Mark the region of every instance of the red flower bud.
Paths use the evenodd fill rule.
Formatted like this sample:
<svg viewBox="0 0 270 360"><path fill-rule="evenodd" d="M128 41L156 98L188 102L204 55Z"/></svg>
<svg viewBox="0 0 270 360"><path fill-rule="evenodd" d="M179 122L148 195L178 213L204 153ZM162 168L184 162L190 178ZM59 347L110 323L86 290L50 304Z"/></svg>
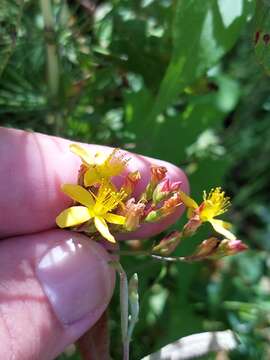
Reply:
<svg viewBox="0 0 270 360"><path fill-rule="evenodd" d="M154 253L158 253L166 256L170 254L175 250L179 243L181 239L181 232L177 231L174 231L168 235L161 240L159 244L153 247L152 252Z"/></svg>
<svg viewBox="0 0 270 360"><path fill-rule="evenodd" d="M128 196L132 195L132 194L134 190L136 185L141 178L140 172L139 171L135 171L135 172L128 173L126 177L125 178L124 183L122 187L125 192Z"/></svg>
<svg viewBox="0 0 270 360"><path fill-rule="evenodd" d="M132 231L136 230L139 227L141 218L144 214L145 204L141 203L135 203L135 198L130 198L125 205L124 215L126 218L125 227L127 231Z"/></svg>
<svg viewBox="0 0 270 360"><path fill-rule="evenodd" d="M220 257L225 256L233 255L244 251L248 249L248 246L242 242L243 241L237 239L235 240L223 239L225 240L222 240L218 248L217 254L216 255Z"/></svg>
<svg viewBox="0 0 270 360"><path fill-rule="evenodd" d="M202 222L199 215L199 210L197 209L195 210L194 210L191 216L188 221L185 225L183 231L183 236L185 237L189 237L196 233L197 229L202 225Z"/></svg>
<svg viewBox="0 0 270 360"><path fill-rule="evenodd" d="M180 189L181 181L177 182L171 182L171 180L167 178L163 182L158 184L155 189L153 193L153 200L154 204L158 204L158 203L167 199L172 194Z"/></svg>
<svg viewBox="0 0 270 360"><path fill-rule="evenodd" d="M174 192L180 190L180 187L182 183L182 181L173 182L172 183L170 179L165 179L165 181L163 183L162 191Z"/></svg>
<svg viewBox="0 0 270 360"><path fill-rule="evenodd" d="M154 184L156 184L161 181L165 178L167 172L167 168L163 166L158 166L152 165L151 168L151 178L150 182Z"/></svg>
<svg viewBox="0 0 270 360"><path fill-rule="evenodd" d="M168 215L174 212L176 208L177 207L182 204L182 202L179 193L174 193L170 198L166 200L160 210L161 210L163 215Z"/></svg>

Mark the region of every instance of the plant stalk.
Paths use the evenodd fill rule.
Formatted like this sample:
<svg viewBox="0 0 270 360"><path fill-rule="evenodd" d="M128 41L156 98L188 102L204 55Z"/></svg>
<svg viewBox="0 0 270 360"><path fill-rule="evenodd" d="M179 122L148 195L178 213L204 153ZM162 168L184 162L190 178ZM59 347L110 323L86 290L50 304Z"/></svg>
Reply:
<svg viewBox="0 0 270 360"><path fill-rule="evenodd" d="M58 51L57 42L55 32L55 26L52 7L51 0L40 0L40 5L43 18L44 22L44 28L46 45L47 55L47 77L49 96L53 108L57 108L59 98L60 82L60 71ZM54 110L52 115L55 126L55 133L58 134L60 133L62 126L62 120L59 114Z"/></svg>
<svg viewBox="0 0 270 360"><path fill-rule="evenodd" d="M119 262L114 262L113 265L114 267L118 272L120 280L120 298L121 320L121 330L122 334L123 354L123 360L129 360L129 343L130 343L128 335L128 326L129 318L128 320L129 312L129 305L128 301L129 301L128 295L129 297L128 283L127 276L123 268Z"/></svg>

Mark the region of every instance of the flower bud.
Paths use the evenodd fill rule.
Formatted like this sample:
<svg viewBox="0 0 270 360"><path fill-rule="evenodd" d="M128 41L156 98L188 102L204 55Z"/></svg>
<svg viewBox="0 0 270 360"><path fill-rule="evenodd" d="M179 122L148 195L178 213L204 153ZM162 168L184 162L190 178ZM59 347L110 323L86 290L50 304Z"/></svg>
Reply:
<svg viewBox="0 0 270 360"><path fill-rule="evenodd" d="M133 231L137 229L139 227L141 218L144 214L145 204L139 202L135 204L135 200L136 199L132 198L127 201L127 202L125 206L124 215L126 218L125 225L124 225L126 230L129 231Z"/></svg>
<svg viewBox="0 0 270 360"><path fill-rule="evenodd" d="M141 175L139 171L135 171L135 172L128 173L126 177L125 178L124 183L122 187L122 188L128 196L132 195L132 194L134 190L136 185L141 178Z"/></svg>
<svg viewBox="0 0 270 360"><path fill-rule="evenodd" d="M212 237L205 240L200 244L195 252L191 257L194 259L202 259L207 258L213 254L216 250L218 247L219 241L217 238L213 237Z"/></svg>
<svg viewBox="0 0 270 360"><path fill-rule="evenodd" d="M145 222L151 222L149 223L159 221L162 217L162 213L160 209L156 210L151 210L147 215L145 218Z"/></svg>
<svg viewBox="0 0 270 360"><path fill-rule="evenodd" d="M221 241L214 237L208 239L203 241L198 247L194 254L188 257L187 256L188 260L194 261L206 259L210 259L214 260L219 259L225 256L233 255L246 250L248 247L240 240L233 240L225 239Z"/></svg>
<svg viewBox="0 0 270 360"><path fill-rule="evenodd" d="M220 258L226 256L234 255L240 252L242 252L248 249L248 246L245 244L240 240L233 240L225 239L221 241L216 251L213 255L212 257L215 258Z"/></svg>
<svg viewBox="0 0 270 360"><path fill-rule="evenodd" d="M153 193L153 200L154 204L158 204L159 202L163 201L169 197L173 192L178 191L182 182L181 181L177 182L172 182L168 179L165 179L163 182L158 184L155 189Z"/></svg>
<svg viewBox="0 0 270 360"><path fill-rule="evenodd" d="M154 222L158 221L167 216L173 213L178 206L182 204L182 202L178 193L174 193L170 198L164 201L163 206L157 209L154 209L150 210L145 219L146 222Z"/></svg>
<svg viewBox="0 0 270 360"><path fill-rule="evenodd" d="M150 181L152 184L156 184L163 180L165 177L167 172L167 168L163 166L158 166L152 165L151 168L151 177Z"/></svg>
<svg viewBox="0 0 270 360"><path fill-rule="evenodd" d="M153 193L157 185L165 178L167 171L167 169L165 167L161 166L156 166L152 165L151 168L151 175L150 180L146 187L144 192L141 194L140 201L147 203L147 202L152 200L153 198Z"/></svg>
<svg viewBox="0 0 270 360"><path fill-rule="evenodd" d="M170 198L163 202L165 203L163 205L160 209L162 213L163 216L165 216L169 215L174 212L176 208L182 204L182 202L179 193L174 193Z"/></svg>
<svg viewBox="0 0 270 360"><path fill-rule="evenodd" d="M161 240L159 244L153 247L152 251L153 253L157 253L165 256L170 255L176 248L180 242L182 233L178 231L174 231L168 235Z"/></svg>
<svg viewBox="0 0 270 360"><path fill-rule="evenodd" d="M199 215L197 211L195 210L188 221L185 225L183 229L183 236L185 237L189 237L195 234L197 230L202 224L202 222Z"/></svg>

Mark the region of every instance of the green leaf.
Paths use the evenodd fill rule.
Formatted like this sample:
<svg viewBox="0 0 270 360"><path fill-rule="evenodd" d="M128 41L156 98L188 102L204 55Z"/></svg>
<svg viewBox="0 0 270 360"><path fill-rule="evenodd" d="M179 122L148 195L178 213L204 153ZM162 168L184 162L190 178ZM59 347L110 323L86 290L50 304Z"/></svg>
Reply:
<svg viewBox="0 0 270 360"><path fill-rule="evenodd" d="M239 99L239 88L238 83L225 76L218 76L212 79L215 83L218 89L216 91L201 95L191 96L188 99L187 105L184 107L180 116L176 108L169 108L164 115L160 115L152 121L146 138L145 133L145 124L142 120L145 114L151 106L153 99L150 93L145 88L139 92L135 93L127 93L125 99L125 107L126 119L129 131L133 132L137 135L136 144L136 151L143 153L149 156L158 157L164 160L171 161L179 165L184 162L186 162L187 156L186 152L188 147L195 142L200 134L207 128L218 127L226 114L234 108Z"/></svg>
<svg viewBox="0 0 270 360"><path fill-rule="evenodd" d="M154 119L169 106L188 84L190 84L212 66L234 45L247 18L250 13L250 5L248 0L207 0L203 1L197 0L188 0L184 1L178 0L176 6L172 29L173 45L173 50L171 59L163 79L148 120L149 122Z"/></svg>

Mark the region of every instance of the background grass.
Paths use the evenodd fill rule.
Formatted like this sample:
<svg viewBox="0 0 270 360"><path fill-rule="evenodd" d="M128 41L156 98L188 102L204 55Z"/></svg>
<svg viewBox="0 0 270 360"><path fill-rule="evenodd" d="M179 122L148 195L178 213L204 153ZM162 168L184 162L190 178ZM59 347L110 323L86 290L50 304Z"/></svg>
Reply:
<svg viewBox="0 0 270 360"><path fill-rule="evenodd" d="M205 189L221 184L233 199L233 207L228 219L234 223L240 238L251 246L249 251L233 258L215 262L192 265L186 264L161 264L139 259L123 258L123 263L129 275L138 272L140 284L141 312L132 347L132 359L137 359L185 335L207 330L233 329L240 338L239 348L228 356L232 359L269 359L269 313L270 301L269 262L270 207L269 203L270 165L269 159L270 141L269 113L270 109L269 84L269 46L268 41L270 7L264 0L185 0L125 0L95 1L55 0L50 12L41 8L50 1L16 0L2 0L0 6L0 120L2 125L66 137L71 139L119 147L170 161L185 169L190 179L192 192L195 198ZM113 359L121 359L118 298L114 297L110 309ZM182 254L191 251L202 235L179 248ZM69 359L79 359L77 354Z"/></svg>

